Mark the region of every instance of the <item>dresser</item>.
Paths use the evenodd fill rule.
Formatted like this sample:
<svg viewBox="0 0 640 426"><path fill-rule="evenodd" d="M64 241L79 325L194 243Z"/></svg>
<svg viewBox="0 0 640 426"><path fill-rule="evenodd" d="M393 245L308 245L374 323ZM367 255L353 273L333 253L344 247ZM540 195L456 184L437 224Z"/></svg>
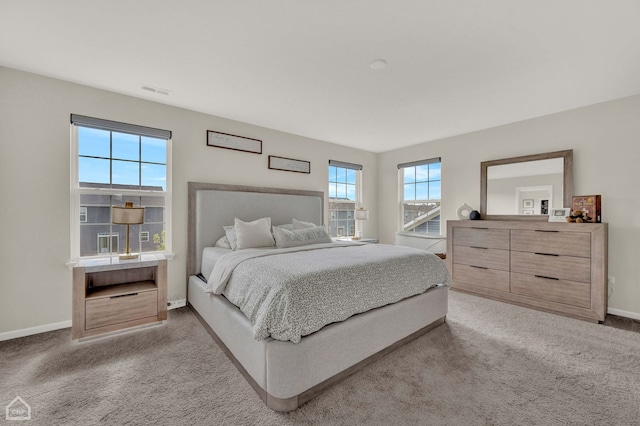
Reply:
<svg viewBox="0 0 640 426"><path fill-rule="evenodd" d="M603 322L607 309L607 224L563 223L487 220L475 221L447 221L447 264L453 278L452 289L592 322Z"/></svg>

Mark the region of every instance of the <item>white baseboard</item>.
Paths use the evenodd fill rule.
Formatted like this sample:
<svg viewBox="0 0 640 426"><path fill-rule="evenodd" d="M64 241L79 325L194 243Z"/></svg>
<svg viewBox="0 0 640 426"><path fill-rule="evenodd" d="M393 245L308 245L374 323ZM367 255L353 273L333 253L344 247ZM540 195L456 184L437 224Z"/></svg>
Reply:
<svg viewBox="0 0 640 426"><path fill-rule="evenodd" d="M167 309L170 310L186 306L186 299L177 299L179 300L170 301L168 306Z"/></svg>
<svg viewBox="0 0 640 426"><path fill-rule="evenodd" d="M65 328L70 328L72 325L72 320L55 323L42 325L23 329L5 332L0 333L0 341L3 341L37 334L45 332L52 331Z"/></svg>
<svg viewBox="0 0 640 426"><path fill-rule="evenodd" d="M0 333L0 341L4 341L27 336L33 335L65 328L70 328L73 322L69 320L56 323L48 324L27 328ZM180 300L171 301L169 306L166 308L169 310L186 306L186 299L178 299Z"/></svg>
<svg viewBox="0 0 640 426"><path fill-rule="evenodd" d="M613 315L629 318L636 320L640 320L640 314L638 313L630 312L613 308L608 308L607 313Z"/></svg>

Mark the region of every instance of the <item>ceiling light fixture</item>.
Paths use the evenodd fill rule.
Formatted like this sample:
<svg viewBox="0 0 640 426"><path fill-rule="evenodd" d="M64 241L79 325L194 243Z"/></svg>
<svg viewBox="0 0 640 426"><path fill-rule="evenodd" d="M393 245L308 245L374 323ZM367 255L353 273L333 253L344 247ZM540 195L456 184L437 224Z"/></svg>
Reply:
<svg viewBox="0 0 640 426"><path fill-rule="evenodd" d="M373 61L372 61L370 65L371 69L375 70L379 70L385 68L387 64L387 61L383 59L377 59Z"/></svg>

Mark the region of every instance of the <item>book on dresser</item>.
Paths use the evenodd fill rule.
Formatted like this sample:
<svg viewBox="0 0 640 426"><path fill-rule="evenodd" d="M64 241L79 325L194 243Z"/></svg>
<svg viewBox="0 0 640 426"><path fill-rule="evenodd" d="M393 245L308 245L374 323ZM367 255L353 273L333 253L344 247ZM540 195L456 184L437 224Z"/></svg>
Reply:
<svg viewBox="0 0 640 426"><path fill-rule="evenodd" d="M565 223L494 220L472 221L447 221L447 264L453 278L452 289L460 291L593 322L603 322L607 309L607 223Z"/></svg>

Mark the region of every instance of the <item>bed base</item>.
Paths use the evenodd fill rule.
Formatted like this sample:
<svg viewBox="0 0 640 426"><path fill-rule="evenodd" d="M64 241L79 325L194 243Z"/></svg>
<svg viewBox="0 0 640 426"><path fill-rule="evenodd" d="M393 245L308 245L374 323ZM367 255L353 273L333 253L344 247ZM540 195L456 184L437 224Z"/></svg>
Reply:
<svg viewBox="0 0 640 426"><path fill-rule="evenodd" d="M376 361L408 342L434 329L445 322L447 310L448 288L443 286L430 289L425 293L408 298L399 302L356 315L343 322L331 324L316 332L302 338L301 343L284 342L268 338L258 341L253 338L252 325L240 311L223 297L205 293L203 283L199 278L192 276L189 283L189 306L210 335L245 378L268 407L276 411L284 412L293 410L317 396L329 387Z"/></svg>
<svg viewBox="0 0 640 426"><path fill-rule="evenodd" d="M276 411L285 412L294 410L319 395L331 386L340 382L355 373L361 370L402 346L433 330L446 322L446 316L440 318L428 325L352 366L316 385L304 392L293 397L283 399L271 395L256 382L204 319L189 302L188 306L208 333L232 362L245 379L252 387L267 406Z"/></svg>

